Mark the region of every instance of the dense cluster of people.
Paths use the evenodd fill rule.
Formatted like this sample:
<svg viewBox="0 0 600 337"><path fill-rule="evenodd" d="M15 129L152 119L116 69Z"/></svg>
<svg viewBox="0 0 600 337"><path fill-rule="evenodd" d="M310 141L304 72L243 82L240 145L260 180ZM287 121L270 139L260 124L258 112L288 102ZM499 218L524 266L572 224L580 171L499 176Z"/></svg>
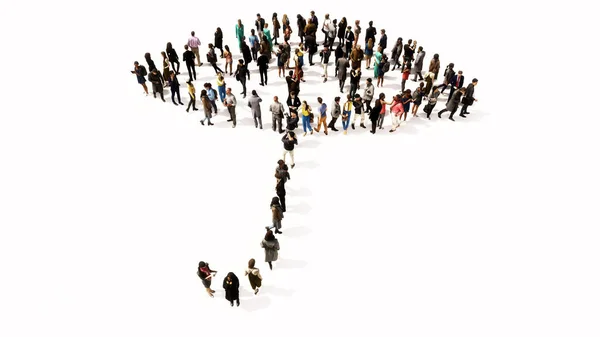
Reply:
<svg viewBox="0 0 600 337"><path fill-rule="evenodd" d="M344 17L337 21L326 14L321 26L313 10L307 19L298 13L294 29L285 13L279 21L277 13L273 13L270 26L259 13L249 34L241 20L236 21L235 34L241 57L233 70L233 55L229 47L223 43L223 32L220 27L215 30L213 43L208 44L206 60L214 69L216 90L210 82L203 83L199 98L204 114L200 124L210 126L214 125L211 120L219 113L218 102L226 108L233 128L237 125L238 100L226 82L228 75L240 83L242 99L246 99L250 72L248 67L253 61L257 65L260 77L260 86L268 86L269 64L275 62L279 79L287 83L287 98L284 105L276 94L269 106L272 119L272 130L281 134L284 151L276 169L276 196L271 201L272 225L266 228L267 232L260 245L265 251L265 260L271 269L278 256L279 243L274 234L281 234L281 225L286 206L285 184L290 178L285 158L289 155L291 168L295 168L294 149L298 142L295 132L301 120L303 135L323 132L327 136L330 130L337 132L336 122L340 119L344 135L357 126L366 129L366 118L371 121L371 134L383 129L387 109L391 118L391 132L395 132L409 116L416 117L422 104L426 119L430 119L440 97L447 88L450 92L444 108L437 112L438 117L449 111L451 121L461 105L459 116L467 118L469 106L478 100L473 96L478 80L474 77L465 88L465 78L462 71L455 72L455 63L449 63L444 70L442 83L437 83L440 67L440 55L435 53L429 63L428 71L423 75L425 49L412 39L405 41L400 37L389 47L385 29L377 30L370 21L364 33L364 50L359 43L362 32L360 20L355 20L353 25ZM145 54L147 68L136 61L132 72L148 96L147 80L151 83L153 96L165 102L164 89L170 87L172 103L177 106L182 105L178 76L180 72L179 56L169 41L162 55L162 72L156 66L149 52ZM319 55L323 84L330 79L329 68L333 56L334 78L337 78L341 95L334 98L330 107L322 97L317 97L317 107L314 111L308 102L299 98L302 83L306 81L304 73L306 54L309 67L315 65L314 55ZM197 111L196 68L204 64L200 61L200 40L192 30L182 55L188 71L187 87L189 96L186 112ZM388 98L384 92L376 93L376 88L383 88L386 74L397 69L401 72L401 91ZM229 272L223 281L227 300L239 306L239 281L236 274ZM261 98L253 89L246 103L251 111L256 128L263 128ZM210 269L208 263L200 261L197 273L212 298L211 281L217 272ZM245 272L256 295L261 285L262 277L252 258ZM292 34L295 29L300 41L293 51L290 42ZM412 73L412 82L420 81L414 91L405 87ZM362 75L362 62L367 70L373 69L372 76ZM322 49L316 39L319 28L323 35ZM219 57L225 60L224 70L217 65ZM390 57L384 50L391 48ZM364 85L362 96L358 91Z"/></svg>

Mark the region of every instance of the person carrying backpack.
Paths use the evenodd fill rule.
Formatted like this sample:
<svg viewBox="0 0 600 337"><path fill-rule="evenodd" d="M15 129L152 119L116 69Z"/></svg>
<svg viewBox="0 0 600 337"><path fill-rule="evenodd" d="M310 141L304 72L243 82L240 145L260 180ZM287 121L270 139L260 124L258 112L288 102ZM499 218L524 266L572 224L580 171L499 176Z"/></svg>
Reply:
<svg viewBox="0 0 600 337"><path fill-rule="evenodd" d="M142 65L140 65L138 61L134 61L134 70L131 71L131 73L136 75L137 81L144 89L146 96L149 96L148 89L145 83L146 81L145 76L147 75L147 71L145 67Z"/></svg>

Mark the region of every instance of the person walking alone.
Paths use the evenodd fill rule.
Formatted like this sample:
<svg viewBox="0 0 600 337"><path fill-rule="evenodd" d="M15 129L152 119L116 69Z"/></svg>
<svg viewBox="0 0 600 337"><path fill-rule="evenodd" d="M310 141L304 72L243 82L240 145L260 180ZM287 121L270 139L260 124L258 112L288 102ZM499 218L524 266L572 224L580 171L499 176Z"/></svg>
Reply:
<svg viewBox="0 0 600 337"><path fill-rule="evenodd" d="M271 111L272 115L272 130L274 131L278 131L280 134L284 132L282 129L282 121L284 113L284 109L283 104L279 102L278 97L279 96L274 96L274 100L269 109Z"/></svg>
<svg viewBox="0 0 600 337"><path fill-rule="evenodd" d="M233 126L231 127L235 128L237 123L236 120L236 108L237 102L235 96L231 93L231 88L227 88L226 93L225 102L224 104L227 108L230 115L230 119L226 121L231 122L233 122Z"/></svg>
<svg viewBox="0 0 600 337"><path fill-rule="evenodd" d="M245 271L245 276L248 276L249 281L251 286L254 291L254 294L257 295L262 284L262 277L259 269L255 267L255 259L251 258L248 263L248 267Z"/></svg>
<svg viewBox="0 0 600 337"><path fill-rule="evenodd" d="M322 97L318 97L317 100L320 105L318 109L319 115L319 119L315 131L320 132L321 126L324 130L325 135L328 135L327 124L326 120L327 118L327 106L323 101Z"/></svg>
<svg viewBox="0 0 600 337"><path fill-rule="evenodd" d="M181 102L180 91L180 85L178 80L174 71L170 71L169 78L169 84L171 91L171 95L173 104L176 105L178 104L175 101L175 96L177 96L178 101L179 105L185 105Z"/></svg>
<svg viewBox="0 0 600 337"><path fill-rule="evenodd" d="M272 271L272 262L278 261L278 251L280 250L280 246L278 241L271 230L268 230L264 238L261 243L261 247L265 249L265 262L269 263L269 267Z"/></svg>
<svg viewBox="0 0 600 337"><path fill-rule="evenodd" d="M183 54L183 60L186 64L187 69L188 71L189 77L189 81L196 80L196 76L194 60L196 57L192 51L190 51L188 45L184 46L185 51Z"/></svg>
<svg viewBox="0 0 600 337"><path fill-rule="evenodd" d="M282 205L281 205L279 197L273 197L270 206L272 213L272 226L266 226L265 229L269 230L274 228L276 234L283 234L280 230L282 226L282 219L284 218ZM278 174L280 179L285 183L284 179Z"/></svg>
<svg viewBox="0 0 600 337"><path fill-rule="evenodd" d="M196 101L195 88L191 80L187 82L186 82L188 86L188 90L190 98L186 112L190 113L189 112L190 107L193 107L193 111L197 111L198 110L196 107L195 103Z"/></svg>

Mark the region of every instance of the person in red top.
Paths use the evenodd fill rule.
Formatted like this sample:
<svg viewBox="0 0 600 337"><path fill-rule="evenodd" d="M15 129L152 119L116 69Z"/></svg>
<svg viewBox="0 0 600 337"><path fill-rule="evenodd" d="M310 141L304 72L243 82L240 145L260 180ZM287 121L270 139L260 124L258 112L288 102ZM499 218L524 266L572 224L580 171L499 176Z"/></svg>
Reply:
<svg viewBox="0 0 600 337"><path fill-rule="evenodd" d="M405 91L405 84L408 79L409 79L410 71L411 71L409 67L405 68L404 69L402 72L401 92L403 92Z"/></svg>
<svg viewBox="0 0 600 337"><path fill-rule="evenodd" d="M216 276L217 271L214 271L210 269L209 264L203 261L199 261L198 269L197 274L202 281L203 285L204 285L206 290L210 297L214 297L215 290L210 289L211 285L211 281L214 276Z"/></svg>
<svg viewBox="0 0 600 337"><path fill-rule="evenodd" d="M400 118L404 112L403 105L401 101L401 97L399 94L394 96L392 104L390 108L390 112L392 119L392 128L389 132L393 132L399 127L401 122Z"/></svg>

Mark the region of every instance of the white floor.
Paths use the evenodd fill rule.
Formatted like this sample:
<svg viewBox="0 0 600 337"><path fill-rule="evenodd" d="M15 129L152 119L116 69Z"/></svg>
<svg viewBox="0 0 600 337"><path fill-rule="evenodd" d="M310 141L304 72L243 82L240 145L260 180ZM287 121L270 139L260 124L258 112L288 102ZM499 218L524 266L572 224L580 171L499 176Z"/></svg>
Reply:
<svg viewBox="0 0 600 337"><path fill-rule="evenodd" d="M29 180L14 179L7 183L12 196L6 202L14 227L5 229L4 266L19 271L19 277L6 281L4 302L12 304L1 313L11 325L9 336L33 336L55 331L64 336L97 336L300 335L371 336L386 333L405 336L546 336L550 335L593 336L588 322L598 316L598 290L588 290L584 299L556 289L572 281L588 286L598 280L597 266L564 257L565 245L555 240L571 238L540 218L554 199L544 192L547 179L523 177L533 172L529 151L506 153L506 145L522 135L517 131L507 132L504 114L517 112L500 109L498 71L486 56L494 52L496 16L476 4L469 5L464 24L469 25L470 12L479 15L478 25L463 36L444 26L449 13L459 10L454 2L431 3L438 11L413 15L394 15L376 8L340 8L315 2L287 10L294 27L296 13L316 12L321 24L326 11L336 18L361 19L364 33L371 18L378 29L386 28L390 45L399 37L417 39L426 51L425 71L433 54L439 53L443 69L451 61L470 78L480 79L469 118L433 119L410 118L394 133L389 133L391 119L387 115L384 130L372 136L367 129L302 137L301 129L294 168L287 188L289 209L283 222L280 257L270 272L259 244L270 221L269 203L274 194L274 169L281 156L281 135L272 132L268 107L273 95L288 97L284 79L278 79L276 65L271 63L269 85L261 88L255 63L247 91L256 90L263 99L264 130L255 129L239 84L231 77L226 78L239 102L238 127L232 130L222 107L213 127L200 126L203 110L187 114L184 107L174 107L166 90L166 103L143 94L130 71L135 60L145 65L144 52L150 52L157 66L161 63L160 52L170 40L181 57L190 30L195 30L206 48L217 25L222 27L236 59L240 58L233 31L238 15L250 30L257 11L269 22L272 12L285 13L278 5L222 5L151 3L126 4L113 19L105 17L106 39L96 41L113 49L101 64L92 64L94 78L113 87L108 92L94 91L89 101L93 114L80 107L66 107L60 126L48 131L43 123L29 125L50 135L26 142L38 149L39 165L24 165L14 171ZM315 66L306 68L300 98L317 108L316 96L323 97L328 106L339 92L333 76L323 85L318 57ZM220 284L230 270L241 280L241 307L230 308ZM197 262L206 260L217 271L215 298L209 298L196 274ZM249 258L256 258L265 283L258 296L253 295L243 272ZM399 71L388 73L382 90L389 98L400 90ZM202 48L204 66L198 69L197 90L207 81L215 83L214 72L206 62ZM592 254L593 236L582 236L589 243L569 246L571 252ZM170 8L189 8L189 20L180 13L164 24L165 13ZM150 9L156 12L157 25L147 16ZM180 83L188 78L182 61ZM14 158L28 159L14 147ZM567 213L554 214L556 219L567 219ZM363 80L373 72L364 68ZM409 80L407 87L413 90L417 84ZM21 250L24 243L36 249ZM187 104L185 85L181 96ZM299 42L295 31L291 42Z"/></svg>

